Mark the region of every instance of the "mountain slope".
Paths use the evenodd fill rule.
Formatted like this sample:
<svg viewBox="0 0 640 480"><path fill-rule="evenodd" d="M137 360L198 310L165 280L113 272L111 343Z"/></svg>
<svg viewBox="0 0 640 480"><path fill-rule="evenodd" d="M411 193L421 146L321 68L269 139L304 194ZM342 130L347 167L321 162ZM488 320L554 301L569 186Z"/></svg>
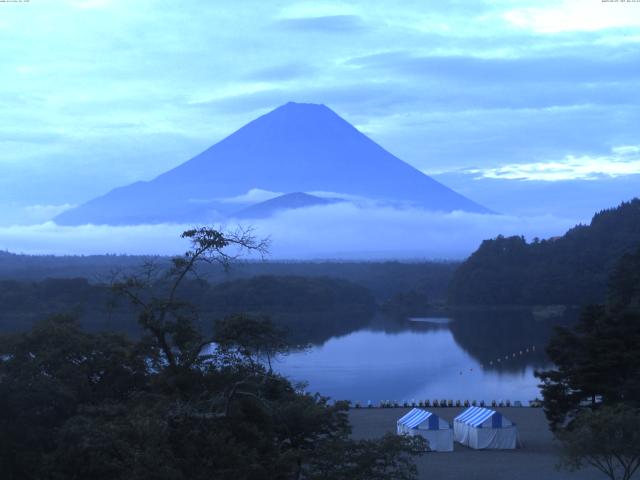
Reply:
<svg viewBox="0 0 640 480"><path fill-rule="evenodd" d="M239 211L232 215L234 218L241 219L245 218L254 219L268 218L280 211L316 206L327 205L344 201L342 199L328 198L324 198L300 192L295 192L276 197L250 206Z"/></svg>
<svg viewBox="0 0 640 480"><path fill-rule="evenodd" d="M117 189L56 217L56 223L70 225L87 223L104 224L126 224L215 220L238 210L238 204L230 201L254 189L288 193L321 191L355 195L391 203L416 206L431 210L447 211L460 210L489 214L487 209L462 196L390 154L324 105L288 103L258 118L190 160L148 182L139 182Z"/></svg>
<svg viewBox="0 0 640 480"><path fill-rule="evenodd" d="M485 241L457 270L450 284L450 302L456 304L495 305L514 304L527 305L600 303L605 299L609 274L622 255L635 251L640 245L640 199L636 198L628 202L624 202L616 208L602 211L595 214L589 226L580 225L573 228L561 237L528 243L521 237L501 237Z"/></svg>

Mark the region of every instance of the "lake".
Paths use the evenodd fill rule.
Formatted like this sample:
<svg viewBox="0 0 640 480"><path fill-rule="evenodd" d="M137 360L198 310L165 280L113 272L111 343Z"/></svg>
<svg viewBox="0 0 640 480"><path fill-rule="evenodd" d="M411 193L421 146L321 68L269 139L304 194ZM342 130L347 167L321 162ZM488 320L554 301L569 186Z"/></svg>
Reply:
<svg viewBox="0 0 640 480"><path fill-rule="evenodd" d="M528 401L541 396L533 371L550 367L543 351L554 325L571 323L572 319L540 319L528 312L493 312L464 313L449 317L427 317L398 320L376 318L369 325L344 335L332 337L320 344L313 345L308 351L294 353L279 359L275 368L293 381L306 381L310 392L319 392L334 399L346 399L366 405L369 400L376 405L383 400L416 402L437 399L498 401L503 400L520 401L527 405Z"/></svg>

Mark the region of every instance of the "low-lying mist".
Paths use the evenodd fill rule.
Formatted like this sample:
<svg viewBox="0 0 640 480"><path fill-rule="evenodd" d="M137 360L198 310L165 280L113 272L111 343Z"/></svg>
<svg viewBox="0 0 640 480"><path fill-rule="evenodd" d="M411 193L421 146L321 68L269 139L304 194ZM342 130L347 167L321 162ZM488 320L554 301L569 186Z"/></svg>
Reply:
<svg viewBox="0 0 640 480"><path fill-rule="evenodd" d="M524 235L528 240L535 237L546 238L562 234L577 223L590 220L550 216L521 217L501 215L489 215L460 212L443 213L414 209L400 209L388 207L367 208L347 203L340 203L283 211L267 219L231 221L214 227L232 230L239 225L253 228L257 237L271 237L270 259L360 259L462 259L477 248L482 240L500 235ZM86 225L74 227L59 226L51 221L35 225L19 225L0 227L0 249L17 253L38 254L176 254L183 253L188 246L179 236L181 232L194 225L164 224L126 226Z"/></svg>

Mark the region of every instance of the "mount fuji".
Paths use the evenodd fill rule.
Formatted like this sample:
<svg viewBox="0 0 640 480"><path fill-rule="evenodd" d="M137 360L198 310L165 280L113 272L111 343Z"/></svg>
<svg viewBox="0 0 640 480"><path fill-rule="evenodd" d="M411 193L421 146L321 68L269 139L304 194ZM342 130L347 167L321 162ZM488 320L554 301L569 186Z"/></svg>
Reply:
<svg viewBox="0 0 640 480"><path fill-rule="evenodd" d="M205 222L250 216L252 211L262 217L267 212L303 207L307 204L324 204L338 201L365 202L369 205L389 205L399 208L417 208L433 211L450 212L456 210L479 213L493 213L486 208L459 194L391 154L324 105L290 102L256 119L193 158L149 181L142 181L118 188L57 216L54 220L59 225L101 224L116 225ZM265 208L258 207L264 200L269 202ZM277 209L268 207L275 204Z"/></svg>

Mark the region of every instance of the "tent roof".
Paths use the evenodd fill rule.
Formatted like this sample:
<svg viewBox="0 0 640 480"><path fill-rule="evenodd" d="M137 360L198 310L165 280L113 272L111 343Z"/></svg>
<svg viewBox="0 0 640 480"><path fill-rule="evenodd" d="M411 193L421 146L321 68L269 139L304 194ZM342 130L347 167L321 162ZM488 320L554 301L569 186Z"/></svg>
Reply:
<svg viewBox="0 0 640 480"><path fill-rule="evenodd" d="M465 424L469 425L473 427L477 427L483 424L486 420L490 418L499 412L481 407L470 407L456 417L455 417L454 421L461 422Z"/></svg>
<svg viewBox="0 0 640 480"><path fill-rule="evenodd" d="M416 408L414 408L406 414L397 421L398 424L404 425L409 428L414 428L422 423L427 420L433 415L437 418L433 413L428 411Z"/></svg>

